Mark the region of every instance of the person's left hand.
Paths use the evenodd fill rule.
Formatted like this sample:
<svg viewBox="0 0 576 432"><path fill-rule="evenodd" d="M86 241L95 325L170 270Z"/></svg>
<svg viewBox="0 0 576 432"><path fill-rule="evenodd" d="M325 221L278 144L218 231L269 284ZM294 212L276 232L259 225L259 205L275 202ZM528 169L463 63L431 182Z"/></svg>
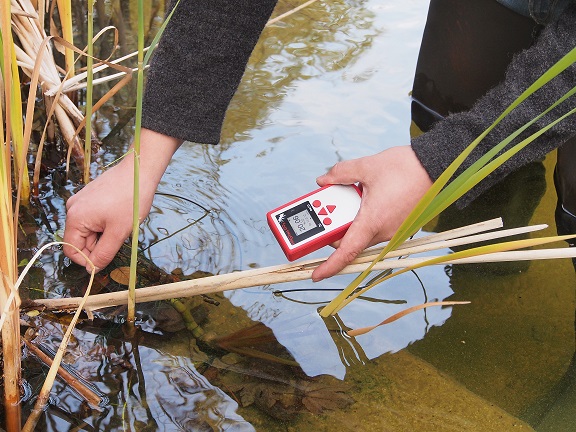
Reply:
<svg viewBox="0 0 576 432"><path fill-rule="evenodd" d="M334 245L336 249L325 263L321 264L312 274L312 279L316 282L335 275L354 260L365 248L390 239L420 199L431 186L433 182L409 145L391 148L375 155L338 163L326 174L317 179L317 185L361 183L363 192L361 206L357 215L344 237Z"/></svg>

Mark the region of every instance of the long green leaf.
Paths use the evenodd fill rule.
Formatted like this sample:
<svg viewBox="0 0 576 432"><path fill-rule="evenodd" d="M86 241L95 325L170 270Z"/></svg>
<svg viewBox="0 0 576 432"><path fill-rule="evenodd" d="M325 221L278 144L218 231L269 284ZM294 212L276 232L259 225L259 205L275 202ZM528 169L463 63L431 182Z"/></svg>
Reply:
<svg viewBox="0 0 576 432"><path fill-rule="evenodd" d="M345 289L320 312L321 316L325 317L334 313L347 298L356 290L369 274L376 263L383 259L388 252L396 248L412 235L416 233L424 224L439 214L443 205L438 202L432 204L437 196L446 185L469 155L488 134L513 110L533 93L541 88L571 65L576 61L576 48L574 48L543 74L503 111L504 112L461 153L446 169L434 183L407 217L387 245L373 262ZM477 170L486 163L484 160L474 165ZM493 157L499 150L491 152L488 158ZM468 171L466 175L471 176L474 172ZM514 138L512 138L502 146L506 146ZM465 177L457 181L466 182ZM455 189L461 190L457 182ZM526 125L523 130L530 126ZM516 136L523 132L519 131Z"/></svg>
<svg viewBox="0 0 576 432"><path fill-rule="evenodd" d="M435 198L428 208L429 215L426 218L422 217L415 223L423 226L470 190L505 162L533 141L562 120L573 114L574 110L570 111L515 145L509 150L497 158L490 162L493 158L524 131L538 120L551 111L564 101L576 94L576 86L542 113L527 123L491 149L442 190Z"/></svg>
<svg viewBox="0 0 576 432"><path fill-rule="evenodd" d="M427 266L439 264L449 261L453 261L459 259L479 256L492 253L503 252L543 245L549 243L563 241L572 238L576 238L576 234L571 235L555 236L517 240L481 246L456 252L442 256L433 258L404 268L388 275L373 283L353 293L347 298L336 308L335 313L336 313L353 300L378 284L401 274Z"/></svg>
<svg viewBox="0 0 576 432"><path fill-rule="evenodd" d="M159 29L150 45L144 58L144 66L147 65L154 51L157 46L158 42L170 20L176 9L181 0L178 0L167 17L166 18Z"/></svg>

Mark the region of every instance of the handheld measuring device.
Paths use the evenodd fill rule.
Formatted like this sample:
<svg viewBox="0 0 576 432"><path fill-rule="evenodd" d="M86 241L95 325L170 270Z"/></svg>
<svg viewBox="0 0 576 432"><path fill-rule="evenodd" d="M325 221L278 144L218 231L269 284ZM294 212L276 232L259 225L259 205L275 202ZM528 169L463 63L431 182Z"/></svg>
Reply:
<svg viewBox="0 0 576 432"><path fill-rule="evenodd" d="M295 260L342 238L355 217L360 207L361 197L361 190L355 185L328 185L300 197L267 213L267 221L274 235L289 261Z"/></svg>

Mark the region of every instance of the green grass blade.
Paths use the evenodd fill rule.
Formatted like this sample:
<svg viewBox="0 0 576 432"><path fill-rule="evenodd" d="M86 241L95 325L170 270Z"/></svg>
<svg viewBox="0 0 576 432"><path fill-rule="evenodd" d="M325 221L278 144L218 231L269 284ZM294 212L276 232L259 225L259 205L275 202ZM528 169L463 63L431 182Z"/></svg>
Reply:
<svg viewBox="0 0 576 432"><path fill-rule="evenodd" d="M451 194L446 197L444 202L441 203L440 211L444 210L449 205L454 202L479 183L504 163L551 128L566 118L576 113L576 108L570 111L536 132L513 147L468 177L465 181L460 184L459 188L455 189Z"/></svg>
<svg viewBox="0 0 576 432"><path fill-rule="evenodd" d="M163 33L166 27L180 2L180 0L178 0L174 6L171 11L162 24L152 41L146 54L144 58L144 66L147 65L157 45L159 40Z"/></svg>
<svg viewBox="0 0 576 432"><path fill-rule="evenodd" d="M452 253L444 256L436 257L402 269L384 277L373 283L355 292L343 301L343 303L334 311L336 313L353 300L378 284L390 279L401 274L427 266L440 264L449 261L465 258L475 257L493 253L509 251L537 246L565 240L576 237L576 233L572 235L555 236L517 240L481 246Z"/></svg>
<svg viewBox="0 0 576 432"><path fill-rule="evenodd" d="M152 42L145 56L144 55L144 42L145 38L144 29L144 4L143 0L138 0L138 61L137 84L137 96L135 121L134 144L133 148L134 154L134 182L133 217L130 272L128 291L128 321L133 323L135 320L135 308L137 261L139 226L140 222L139 217L139 188L140 170L139 166L140 154L140 143L142 119L142 109L144 89L144 69L168 23L180 1L178 1L160 28Z"/></svg>
<svg viewBox="0 0 576 432"><path fill-rule="evenodd" d="M87 55L86 59L87 75L86 100L85 115L86 120L85 127L84 159L83 176L84 183L87 184L90 180L91 148L91 143L92 125L91 121L93 112L93 57L94 53L93 44L93 31L94 9L94 0L88 0L87 9L88 7L87 18ZM73 75L73 64L68 72L69 76Z"/></svg>
<svg viewBox="0 0 576 432"><path fill-rule="evenodd" d="M376 263L382 260L387 253L397 247L414 234L428 221L436 217L442 205L437 203L431 206L435 198L446 185L469 155L488 134L495 127L513 110L533 93L541 88L571 65L576 61L576 48L574 48L544 73L505 109L496 120L467 147L463 151L444 171L407 217L387 245L373 262L347 287L320 312L321 316L325 317L334 313L347 298L356 290L369 274ZM474 166L479 168L483 161ZM468 175L473 174L468 171Z"/></svg>
<svg viewBox="0 0 576 432"><path fill-rule="evenodd" d="M532 142L558 123L576 112L576 110L570 111L515 145L510 149L490 162L487 162L504 148L515 138L519 135L517 132L523 132L543 115L558 104L554 104L544 113L533 119L517 131L508 137L488 152L472 166L470 167L453 181L435 197L434 201L430 205L427 213L422 215L417 219L416 224L422 227L465 194L504 163ZM570 96L576 94L576 87L569 92Z"/></svg>

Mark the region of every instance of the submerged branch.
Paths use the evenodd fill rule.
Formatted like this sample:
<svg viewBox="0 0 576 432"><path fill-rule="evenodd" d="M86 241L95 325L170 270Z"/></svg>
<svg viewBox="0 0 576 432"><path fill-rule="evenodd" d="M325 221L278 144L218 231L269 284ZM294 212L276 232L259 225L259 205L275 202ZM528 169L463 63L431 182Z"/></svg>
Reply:
<svg viewBox="0 0 576 432"><path fill-rule="evenodd" d="M103 399L85 385L77 378L61 366L58 366L58 375L71 387L79 394L93 407L98 407ZM39 348L31 342L22 337L23 341L29 350L41 361L49 367L52 365L52 359Z"/></svg>

